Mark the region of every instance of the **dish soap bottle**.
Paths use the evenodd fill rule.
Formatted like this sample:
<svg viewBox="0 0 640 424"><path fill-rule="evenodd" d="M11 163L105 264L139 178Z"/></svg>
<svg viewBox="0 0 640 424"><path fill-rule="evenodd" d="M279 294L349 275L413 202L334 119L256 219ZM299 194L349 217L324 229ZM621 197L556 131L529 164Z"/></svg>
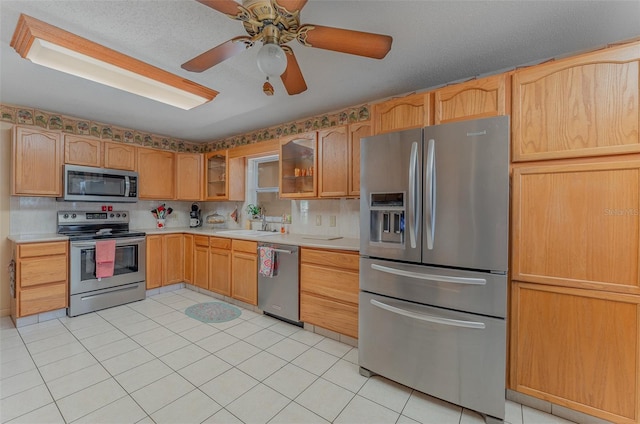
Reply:
<svg viewBox="0 0 640 424"><path fill-rule="evenodd" d="M281 234L285 234L285 228L286 214L283 214L282 219L281 227L280 232Z"/></svg>

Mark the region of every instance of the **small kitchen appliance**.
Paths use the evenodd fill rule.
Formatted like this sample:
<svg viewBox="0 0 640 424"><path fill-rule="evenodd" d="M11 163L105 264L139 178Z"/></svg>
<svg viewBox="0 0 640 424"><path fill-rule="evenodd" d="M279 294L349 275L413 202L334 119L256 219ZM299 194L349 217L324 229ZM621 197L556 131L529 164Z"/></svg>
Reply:
<svg viewBox="0 0 640 424"><path fill-rule="evenodd" d="M189 224L191 228L200 227L202 224L201 214L201 210L198 203L194 203L191 205L190 218L190 224Z"/></svg>

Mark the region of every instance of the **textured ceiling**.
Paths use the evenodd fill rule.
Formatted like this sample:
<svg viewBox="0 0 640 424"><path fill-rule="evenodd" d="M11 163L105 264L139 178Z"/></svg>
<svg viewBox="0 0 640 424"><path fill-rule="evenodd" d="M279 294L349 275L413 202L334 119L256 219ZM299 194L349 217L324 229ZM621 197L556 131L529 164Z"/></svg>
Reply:
<svg viewBox="0 0 640 424"><path fill-rule="evenodd" d="M379 99L475 76L640 36L640 1L372 1L368 0L346 1L310 0L301 12L301 22L386 34L393 36L392 50L382 61L301 46L295 39L291 43L308 86L307 92L289 97L279 79L271 81L277 93L269 98L262 93L263 76L257 68L255 58L258 48L254 47L200 74L185 71L179 66L195 56L233 37L245 34L241 24L193 0L100 0L66 1L0 0L0 102L42 109L91 120L192 141L210 141ZM26 14L221 92L212 102L186 111L39 66L21 58L9 45L20 12Z"/></svg>

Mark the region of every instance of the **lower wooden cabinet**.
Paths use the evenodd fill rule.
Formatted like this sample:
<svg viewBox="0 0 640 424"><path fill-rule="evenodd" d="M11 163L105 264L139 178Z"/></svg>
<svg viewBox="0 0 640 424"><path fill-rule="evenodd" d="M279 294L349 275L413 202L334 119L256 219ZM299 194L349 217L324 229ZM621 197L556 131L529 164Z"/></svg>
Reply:
<svg viewBox="0 0 640 424"><path fill-rule="evenodd" d="M231 252L231 239L215 237L209 237L209 290L227 296L231 296L231 271L232 267Z"/></svg>
<svg viewBox="0 0 640 424"><path fill-rule="evenodd" d="M201 288L208 289L209 283L209 237L205 236L194 236L193 259L193 277L192 284Z"/></svg>
<svg viewBox="0 0 640 424"><path fill-rule="evenodd" d="M14 245L16 262L15 277L15 295L12 299L12 312L15 318L51 311L68 307L68 241L55 242L20 244Z"/></svg>
<svg viewBox="0 0 640 424"><path fill-rule="evenodd" d="M359 283L359 257L356 252L338 251L301 248L300 283L300 319L305 322L343 334L354 338L358 338L358 305Z"/></svg>
<svg viewBox="0 0 640 424"><path fill-rule="evenodd" d="M183 234L184 246L184 282L189 284L193 284L193 269L194 259L193 255L194 251L194 235L190 234Z"/></svg>
<svg viewBox="0 0 640 424"><path fill-rule="evenodd" d="M249 304L257 305L257 242L233 239L232 242L232 259L231 296L234 298Z"/></svg>
<svg viewBox="0 0 640 424"><path fill-rule="evenodd" d="M512 288L511 348L510 357L510 386L514 390L617 423L639 423L640 399L639 393L640 375L640 296L538 284L514 282Z"/></svg>
<svg viewBox="0 0 640 424"><path fill-rule="evenodd" d="M184 239L181 233L176 234L158 235L150 235L146 237L146 288L151 289L166 285L178 283L184 281Z"/></svg>

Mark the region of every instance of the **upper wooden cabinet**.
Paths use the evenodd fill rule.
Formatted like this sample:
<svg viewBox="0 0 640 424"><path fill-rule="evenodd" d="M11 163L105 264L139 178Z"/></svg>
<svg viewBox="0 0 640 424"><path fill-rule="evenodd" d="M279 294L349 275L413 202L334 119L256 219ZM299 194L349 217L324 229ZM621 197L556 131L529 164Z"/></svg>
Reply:
<svg viewBox="0 0 640 424"><path fill-rule="evenodd" d="M591 160L575 160L568 163L515 167L513 173L512 278L520 281L603 290L622 293L640 294L640 272L638 264L640 253L640 154L630 156L610 157L608 161L595 163Z"/></svg>
<svg viewBox="0 0 640 424"><path fill-rule="evenodd" d="M346 197L348 193L349 159L348 131L346 126L340 126L318 132L318 197Z"/></svg>
<svg viewBox="0 0 640 424"><path fill-rule="evenodd" d="M512 119L513 161L524 161L640 152L639 122L640 118L640 68L640 42L637 42L518 70L513 74L513 104Z"/></svg>
<svg viewBox="0 0 640 424"><path fill-rule="evenodd" d="M84 138L79 136L69 135L65 135L64 140L64 163L84 166L101 167L102 165L102 144L100 140L96 139Z"/></svg>
<svg viewBox="0 0 640 424"><path fill-rule="evenodd" d="M202 166L203 162L203 156L198 153L177 153L176 156L176 196L177 200L184 200L191 201L203 199L203 192L202 188L203 178Z"/></svg>
<svg viewBox="0 0 640 424"><path fill-rule="evenodd" d="M280 198L308 198L317 196L317 132L303 133L281 138L280 143Z"/></svg>
<svg viewBox="0 0 640 424"><path fill-rule="evenodd" d="M205 154L205 200L223 200L244 201L245 163L246 161L244 157L229 158L229 150L222 150Z"/></svg>
<svg viewBox="0 0 640 424"><path fill-rule="evenodd" d="M513 282L511 302L513 310L511 317L510 384L511 389L617 423L640 423L640 398L638 394L640 378L640 296L635 296L536 284Z"/></svg>
<svg viewBox="0 0 640 424"><path fill-rule="evenodd" d="M508 77L507 73L469 81L434 90L434 124L439 124L468 119L475 119L509 114L509 105L508 92L510 88L507 84Z"/></svg>
<svg viewBox="0 0 640 424"><path fill-rule="evenodd" d="M15 126L13 130L12 151L12 195L61 197L62 193L62 139L60 133L35 129L27 127Z"/></svg>
<svg viewBox="0 0 640 424"><path fill-rule="evenodd" d="M365 122L350 124L348 128L349 133L348 148L349 163L348 188L348 196L352 196L356 197L360 196L360 145L361 139L370 136L372 133L372 126L370 121Z"/></svg>
<svg viewBox="0 0 640 424"><path fill-rule="evenodd" d="M156 200L175 199L175 153L168 151L158 150L143 148L137 148L137 159L139 179L138 190L140 199L152 199Z"/></svg>
<svg viewBox="0 0 640 424"><path fill-rule="evenodd" d="M399 98L395 98L379 103L373 105L373 112L374 134L379 134L413 128L420 128L431 124L431 93L419 93Z"/></svg>
<svg viewBox="0 0 640 424"><path fill-rule="evenodd" d="M117 142L103 142L103 160L105 169L106 168L127 170L136 171L136 148L135 146Z"/></svg>

